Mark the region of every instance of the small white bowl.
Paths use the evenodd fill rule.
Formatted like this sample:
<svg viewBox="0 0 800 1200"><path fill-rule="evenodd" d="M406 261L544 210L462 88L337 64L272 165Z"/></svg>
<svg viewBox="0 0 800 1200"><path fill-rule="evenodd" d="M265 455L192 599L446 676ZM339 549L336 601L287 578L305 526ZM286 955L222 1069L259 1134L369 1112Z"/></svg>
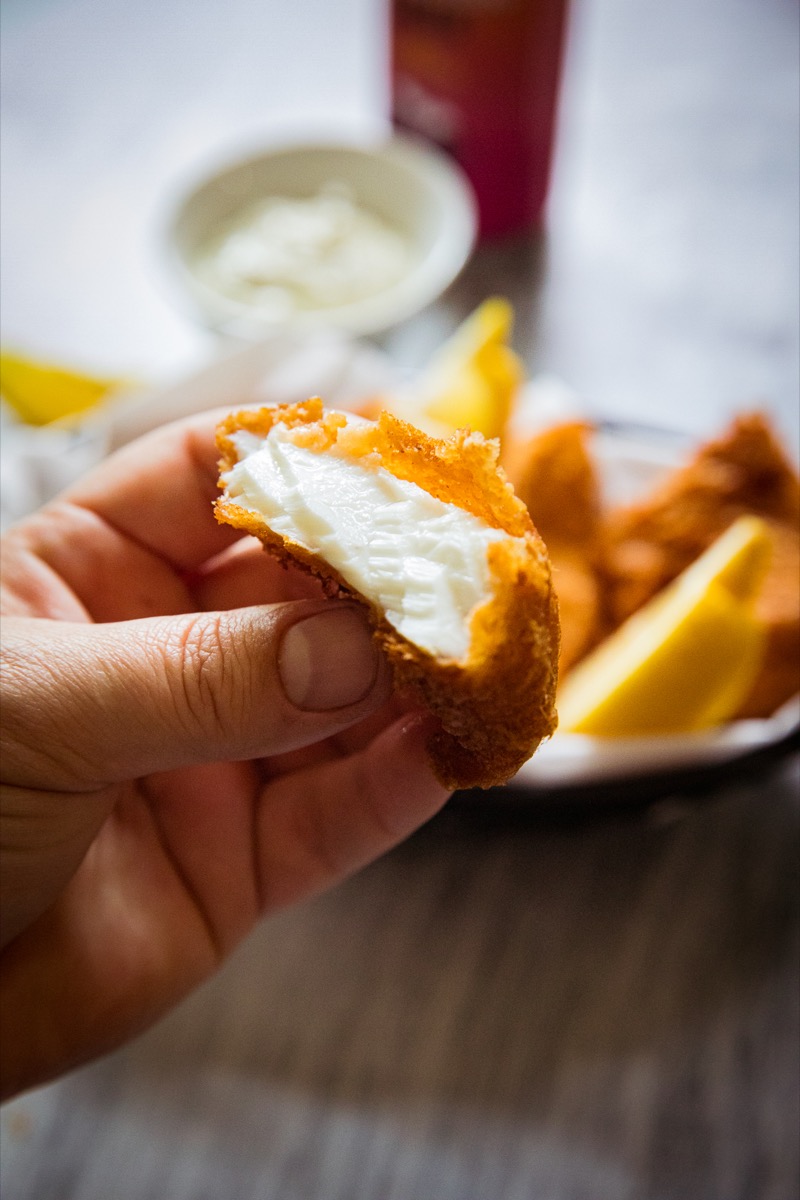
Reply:
<svg viewBox="0 0 800 1200"><path fill-rule="evenodd" d="M457 276L473 251L477 228L477 212L472 188L461 170L440 151L406 137L394 137L377 147L352 144L300 144L264 150L221 167L190 187L178 198L167 218L164 237L167 265L174 289L195 318L221 334L255 340L281 329L300 331L332 327L356 336L377 335L411 316L436 299ZM345 186L355 202L406 237L410 248L408 268L401 278L368 297L322 308L304 308L278 319L264 315L254 304L228 296L198 276L196 265L199 252L250 206L267 197L311 198L329 184Z"/></svg>

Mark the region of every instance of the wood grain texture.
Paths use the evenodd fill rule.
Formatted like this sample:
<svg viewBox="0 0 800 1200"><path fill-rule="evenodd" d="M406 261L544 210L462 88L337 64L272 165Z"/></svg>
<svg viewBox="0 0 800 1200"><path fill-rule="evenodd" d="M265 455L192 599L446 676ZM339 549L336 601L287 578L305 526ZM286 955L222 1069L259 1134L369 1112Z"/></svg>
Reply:
<svg viewBox="0 0 800 1200"><path fill-rule="evenodd" d="M146 1198L280 1200L406 1200L547 1197L553 1200L740 1200L787 1200L798 1178L798 988L798 772L793 769L759 787L694 806L592 822L487 830L447 813L401 849L326 896L265 923L218 976L137 1044L5 1109L2 1193L17 1200L142 1200Z"/></svg>

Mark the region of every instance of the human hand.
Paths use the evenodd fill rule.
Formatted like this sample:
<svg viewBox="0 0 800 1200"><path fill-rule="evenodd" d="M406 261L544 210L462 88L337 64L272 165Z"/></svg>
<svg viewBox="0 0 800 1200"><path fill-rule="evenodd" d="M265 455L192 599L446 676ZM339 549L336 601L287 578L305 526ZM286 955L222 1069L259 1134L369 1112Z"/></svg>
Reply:
<svg viewBox="0 0 800 1200"><path fill-rule="evenodd" d="M433 777L424 751L430 719L393 706L387 667L377 654L360 608L348 602L325 600L314 581L275 562L258 545L214 521L210 505L216 492L214 413L162 429L130 446L5 536L2 555L3 673L0 1008L4 1095L35 1085L112 1048L149 1025L218 966L261 915L333 884L412 832L442 805L448 795Z"/></svg>

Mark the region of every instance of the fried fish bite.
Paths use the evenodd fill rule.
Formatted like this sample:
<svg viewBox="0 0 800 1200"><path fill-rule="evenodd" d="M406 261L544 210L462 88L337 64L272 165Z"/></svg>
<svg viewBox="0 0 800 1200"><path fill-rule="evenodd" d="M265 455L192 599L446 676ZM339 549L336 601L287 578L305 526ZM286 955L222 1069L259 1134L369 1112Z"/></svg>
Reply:
<svg viewBox="0 0 800 1200"><path fill-rule="evenodd" d="M497 465L497 445L467 431L439 441L385 412L377 422L325 409L319 399L231 415L218 429L222 493L215 505L217 519L255 535L269 552L320 577L330 589L355 598L367 607L377 640L392 664L397 687L412 694L438 716L441 728L427 747L436 773L447 787L488 787L507 781L554 728L559 626L547 552L526 511Z"/></svg>

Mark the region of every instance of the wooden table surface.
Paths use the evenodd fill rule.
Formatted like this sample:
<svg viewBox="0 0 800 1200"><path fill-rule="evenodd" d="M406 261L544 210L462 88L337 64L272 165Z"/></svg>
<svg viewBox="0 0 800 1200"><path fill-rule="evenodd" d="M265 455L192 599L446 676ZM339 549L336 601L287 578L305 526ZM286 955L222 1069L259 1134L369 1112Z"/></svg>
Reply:
<svg viewBox="0 0 800 1200"><path fill-rule="evenodd" d="M798 1056L797 772L686 809L565 824L488 829L449 815L327 896L264 923L218 977L138 1042L107 1060L6 1107L2 1164L3 1200L264 1200L390 1200L562 1200L789 1200L797 1194Z"/></svg>
<svg viewBox="0 0 800 1200"><path fill-rule="evenodd" d="M674 801L621 813L583 813L506 825L448 810L412 840L331 893L265 922L219 976L129 1048L3 1108L2 1200L784 1200L800 1195L798 830L800 810L798 762L791 760L695 802ZM547 243L483 249L443 301L384 340L389 353L416 362L489 290L510 294L518 311L517 342L533 371L554 372L599 412L711 433L737 408L762 402L795 445L798 432L798 7L789 0L576 0ZM371 0L277 4L92 0L6 0L4 11L3 339L117 368L175 368L203 349L200 336L173 311L143 265L148 222L175 163L182 169L229 137L331 112L354 124L380 104L379 6Z"/></svg>

